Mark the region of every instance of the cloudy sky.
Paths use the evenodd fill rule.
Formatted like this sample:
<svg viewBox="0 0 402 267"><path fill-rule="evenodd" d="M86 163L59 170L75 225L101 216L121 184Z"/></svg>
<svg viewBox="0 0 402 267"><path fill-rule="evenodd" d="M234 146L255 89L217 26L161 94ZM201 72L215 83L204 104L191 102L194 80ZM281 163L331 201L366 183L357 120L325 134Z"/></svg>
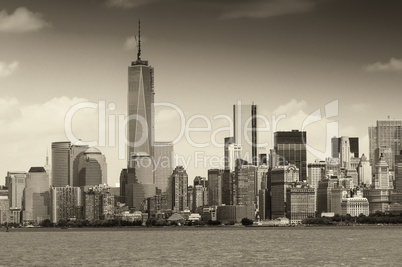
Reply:
<svg viewBox="0 0 402 267"><path fill-rule="evenodd" d="M314 152L309 154L309 162L326 153L327 126L337 124L338 135L356 136L360 138L360 152L368 154L367 127L375 124L376 119L401 118L402 50L402 4L397 1L363 0L252 0L248 1L208 0L38 0L34 1L2 0L0 6L0 172L4 177L8 171L17 170L28 171L31 166L43 166L52 141L68 140L65 133L65 116L77 103L88 102L99 104L96 108L79 109L74 115L70 124L75 136L85 141L98 141L98 147L107 156L109 184L117 184L120 171L126 164L124 159L119 159L119 128L109 126L127 111L127 68L136 56L134 35L137 31L137 21L141 19L142 55L155 69L155 102L175 104L184 114L184 123L190 128L204 128L179 138L181 130L186 128L180 121L179 113L166 105L156 108L156 139L160 141L178 140L174 150L187 161L191 157L188 169L190 182L197 175L206 176L211 157L223 155L223 148L214 143L222 143L223 137L231 135L224 115L232 116L232 105L237 103L250 104L254 102L258 107L258 113L266 117L269 124L261 121L260 126L267 128L258 138L272 148L272 130L305 129L308 141ZM99 127L100 103L105 103L106 128ZM204 144L202 148L196 147L191 143ZM205 117L212 123L209 130Z"/></svg>

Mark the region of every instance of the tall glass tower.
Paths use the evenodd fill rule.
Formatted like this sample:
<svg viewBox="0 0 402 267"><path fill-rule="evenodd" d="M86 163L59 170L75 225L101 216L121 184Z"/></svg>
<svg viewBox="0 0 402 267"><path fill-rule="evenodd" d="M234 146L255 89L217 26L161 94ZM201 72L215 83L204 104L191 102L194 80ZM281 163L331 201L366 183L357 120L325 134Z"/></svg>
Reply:
<svg viewBox="0 0 402 267"><path fill-rule="evenodd" d="M306 180L307 178L307 156L306 147L307 137L305 131L291 130L293 131L274 132L274 148L279 158L279 161L282 162L282 165L286 165L286 163L296 165L300 172L299 176L301 181Z"/></svg>
<svg viewBox="0 0 402 267"><path fill-rule="evenodd" d="M383 153L383 158L387 163L390 170L394 170L395 160L395 156L400 154L401 147L402 133L402 120L398 119L390 119L386 120L378 120L376 126L377 127L369 127L370 149L370 159L373 167L378 163L381 153ZM375 171L373 168L373 173Z"/></svg>
<svg viewBox="0 0 402 267"><path fill-rule="evenodd" d="M139 210L143 210L144 199L155 195L155 184L152 159L154 156L153 142L154 144L154 114L153 110L154 98L154 71L153 67L149 66L148 61L141 59L140 22L137 44L138 51L136 60L132 62L128 69L128 114L129 118L128 125L128 131L127 164L127 178L124 195L128 206Z"/></svg>
<svg viewBox="0 0 402 267"><path fill-rule="evenodd" d="M130 117L128 124L128 141L130 142L128 146L128 161L129 165L134 154L139 153L151 156L153 156L154 124L153 103L154 105L154 71L153 67L149 66L147 60L141 60L141 50L140 29L139 32L137 60L132 62L128 69L128 114Z"/></svg>
<svg viewBox="0 0 402 267"><path fill-rule="evenodd" d="M234 135L234 143L241 146L242 152L242 159L248 161L248 163L256 166L257 164L257 106L253 104L251 105L240 105L238 104L233 106Z"/></svg>

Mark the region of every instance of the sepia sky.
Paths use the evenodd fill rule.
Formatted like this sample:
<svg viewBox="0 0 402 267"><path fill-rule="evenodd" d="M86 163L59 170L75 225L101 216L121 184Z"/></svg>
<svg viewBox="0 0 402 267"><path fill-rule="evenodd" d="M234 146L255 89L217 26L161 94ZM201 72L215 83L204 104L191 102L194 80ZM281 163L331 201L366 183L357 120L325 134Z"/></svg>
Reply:
<svg viewBox="0 0 402 267"><path fill-rule="evenodd" d="M206 176L208 167L214 166L207 159L213 156L223 156L223 148L213 144L211 138L222 144L223 138L231 134L227 131L213 132L229 125L222 115L232 116L232 106L240 101L244 104L255 103L258 107L258 113L266 117L270 123L268 131L260 132L259 137L271 149L273 129L282 130L301 129L309 114L319 110L322 118L306 127L308 144L325 154L326 124L337 122L339 135L360 137L360 153L368 154L368 140L367 127L375 124L377 119L402 118L401 104L402 66L402 4L398 1L362 0L267 0L232 1L222 0L38 0L34 1L2 0L0 5L0 174L4 177L8 171L28 171L31 166L44 166L47 149L51 155L51 142L65 140L65 115L76 103L105 101L107 108L113 102L116 108L106 109L106 117L114 117L117 123L119 115L126 115L127 95L127 68L136 57L135 41L133 37L137 32L137 22L141 19L142 55L155 69L155 102L173 104L181 109L190 128L199 127L204 129L189 134L190 142L183 136L175 146L175 152L187 159L192 157L188 170L190 183L196 175ZM98 147L106 156L108 164L108 182L112 185L118 182L120 170L127 164L123 158L119 160L118 133L116 128L116 138L110 138L108 119L105 130L99 130L97 109L86 108L76 112L72 121L72 128L75 136L85 141L99 140L99 132L106 132L106 143ZM156 107L156 141L168 141L178 138L182 126L178 112L166 107ZM336 101L338 105L338 115L326 119L325 106ZM193 146L191 142L206 144L203 148ZM211 121L211 129L206 129L208 125L202 117ZM311 163L317 156L310 154L308 159ZM273 118L282 117L276 124Z"/></svg>

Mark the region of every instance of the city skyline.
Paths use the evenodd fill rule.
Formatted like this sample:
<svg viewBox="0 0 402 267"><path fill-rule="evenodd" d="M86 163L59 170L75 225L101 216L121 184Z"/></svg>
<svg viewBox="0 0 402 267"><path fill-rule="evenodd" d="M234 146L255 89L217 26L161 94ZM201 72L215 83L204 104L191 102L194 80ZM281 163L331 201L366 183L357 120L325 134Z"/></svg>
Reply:
<svg viewBox="0 0 402 267"><path fill-rule="evenodd" d="M258 113L267 117L287 115L279 121L277 130L301 130L301 125L308 115L334 101L339 101L339 115L306 128L308 139L313 147L325 150L325 123L332 121L339 122L338 136L358 136L360 141L360 153L369 156L368 127L387 117L400 118L398 98L402 67L400 48L402 41L399 31L401 5L395 1L385 5L379 1L299 1L263 1L237 2L231 6L222 1L209 2L191 1L111 1L55 1L50 4L45 1L5 1L0 8L0 33L2 40L0 47L0 125L3 130L0 135L3 145L0 171L6 176L7 171L27 171L33 166L43 166L52 142L66 141L64 122L68 109L77 103L85 101L96 103L105 100L107 115L127 114L127 68L136 57L135 36L138 18L142 20L143 55L155 69L155 103L167 102L179 106L187 118L201 114L213 121L211 132L197 133L192 137L200 142L209 141L214 130L227 125L221 120L213 120L214 115L231 115L232 106L240 101L247 106L253 102L258 106ZM75 113L72 128L79 139L90 141L100 137L97 110L87 109ZM177 134L178 115L163 107L155 112L155 141L172 141ZM127 159L118 160L117 146L111 148L106 141L105 146L98 146L108 161L108 184L118 183L120 170L125 167ZM188 156L199 150L206 156L223 156L223 148L212 145L195 150L184 137L173 147L176 153ZM207 168L190 167L187 171L190 181L197 175L207 176ZM272 148L272 129L257 138ZM230 137L229 132L223 132L215 139L222 144L224 137ZM195 121L190 127L206 127L203 121ZM310 155L307 162L313 162L315 158Z"/></svg>

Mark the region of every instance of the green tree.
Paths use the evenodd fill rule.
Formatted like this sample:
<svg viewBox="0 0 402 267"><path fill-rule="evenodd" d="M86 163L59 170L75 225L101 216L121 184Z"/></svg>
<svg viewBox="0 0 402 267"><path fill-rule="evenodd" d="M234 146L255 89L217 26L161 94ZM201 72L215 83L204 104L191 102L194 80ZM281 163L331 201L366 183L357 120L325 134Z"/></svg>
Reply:
<svg viewBox="0 0 402 267"><path fill-rule="evenodd" d="M241 221L242 225L246 226L251 225L253 224L253 220L247 218L243 218Z"/></svg>

